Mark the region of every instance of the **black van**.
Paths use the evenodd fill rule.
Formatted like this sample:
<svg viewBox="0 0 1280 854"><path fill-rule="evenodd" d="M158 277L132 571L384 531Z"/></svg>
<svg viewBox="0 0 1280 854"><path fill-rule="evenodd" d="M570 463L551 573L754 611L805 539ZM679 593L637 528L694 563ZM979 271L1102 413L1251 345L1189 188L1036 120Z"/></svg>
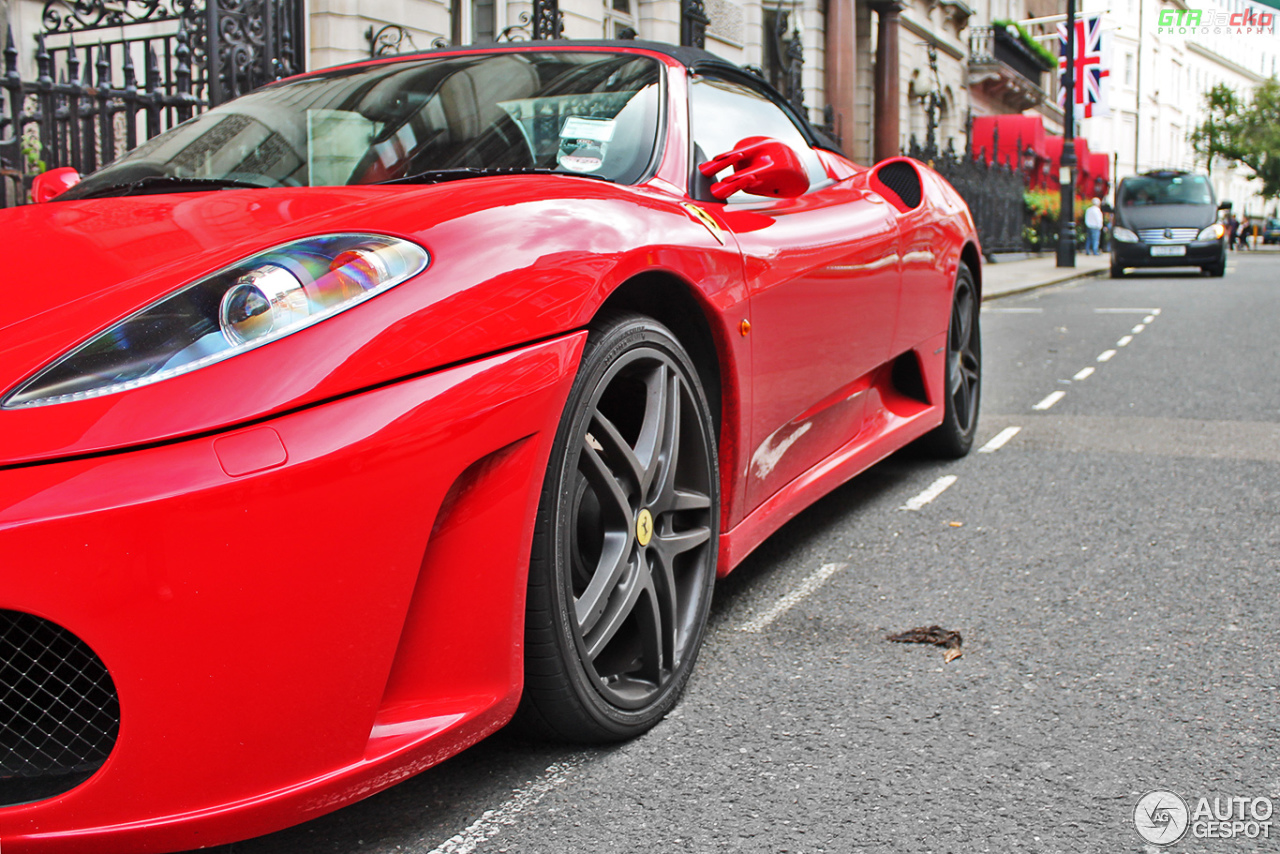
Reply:
<svg viewBox="0 0 1280 854"><path fill-rule="evenodd" d="M1122 277L1127 267L1199 266L1207 275L1224 276L1226 263L1225 227L1216 221L1218 209L1211 183L1204 175L1180 171L1160 170L1122 179L1117 192L1111 234L1111 278Z"/></svg>

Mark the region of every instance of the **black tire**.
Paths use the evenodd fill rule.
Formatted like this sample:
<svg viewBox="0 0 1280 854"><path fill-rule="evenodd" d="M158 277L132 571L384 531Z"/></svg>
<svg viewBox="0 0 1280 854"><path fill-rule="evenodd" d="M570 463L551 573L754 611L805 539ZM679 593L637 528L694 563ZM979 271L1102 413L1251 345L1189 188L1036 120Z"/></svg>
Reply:
<svg viewBox="0 0 1280 854"><path fill-rule="evenodd" d="M922 438L922 447L929 453L946 458L959 458L969 453L975 437L978 419L981 385L980 303L972 272L963 262L959 270L954 291L946 354L945 397L944 417L941 425Z"/></svg>
<svg viewBox="0 0 1280 854"><path fill-rule="evenodd" d="M1213 277L1221 277L1225 276L1226 266L1225 256L1222 260L1215 264L1202 267L1202 271L1207 275Z"/></svg>
<svg viewBox="0 0 1280 854"><path fill-rule="evenodd" d="M720 506L715 434L706 398L691 360L669 330L652 319L629 315L607 319L592 330L553 445L538 512L530 565L525 638L525 687L516 721L529 733L574 742L611 742L635 736L657 724L676 703L691 673L705 632L716 571Z"/></svg>
<svg viewBox="0 0 1280 854"><path fill-rule="evenodd" d="M1125 269L1123 266L1119 265L1113 260L1110 266L1110 278L1115 279L1120 279L1125 277Z"/></svg>

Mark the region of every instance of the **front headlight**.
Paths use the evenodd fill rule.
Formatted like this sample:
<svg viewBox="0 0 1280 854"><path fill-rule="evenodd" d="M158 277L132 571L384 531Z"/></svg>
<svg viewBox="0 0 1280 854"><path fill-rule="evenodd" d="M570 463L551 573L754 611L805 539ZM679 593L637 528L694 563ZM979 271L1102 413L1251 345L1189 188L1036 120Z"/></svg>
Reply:
<svg viewBox="0 0 1280 854"><path fill-rule="evenodd" d="M1138 242L1138 237L1132 230L1119 226L1113 227L1112 236L1115 241L1126 243L1134 243Z"/></svg>
<svg viewBox="0 0 1280 854"><path fill-rule="evenodd" d="M1222 223L1215 223L1199 231L1197 238L1199 240L1217 240L1222 238L1225 233L1225 228Z"/></svg>
<svg viewBox="0 0 1280 854"><path fill-rule="evenodd" d="M193 371L277 340L350 308L409 279L426 268L430 259L423 248L398 238L365 234L339 234L302 239L265 251L201 279L126 318L45 367L6 396L0 407L21 408L73 401L125 391Z"/></svg>

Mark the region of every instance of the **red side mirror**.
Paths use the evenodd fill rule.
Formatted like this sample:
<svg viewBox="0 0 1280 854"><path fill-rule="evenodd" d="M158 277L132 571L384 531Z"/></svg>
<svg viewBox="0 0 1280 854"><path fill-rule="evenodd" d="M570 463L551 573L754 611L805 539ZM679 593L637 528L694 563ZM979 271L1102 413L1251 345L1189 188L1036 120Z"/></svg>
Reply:
<svg viewBox="0 0 1280 854"><path fill-rule="evenodd" d="M700 172L710 178L729 166L734 166L734 173L724 180L714 183L711 188L712 196L723 201L738 191L760 196L791 198L802 195L809 187L808 177L798 155L789 146L775 139L764 137L752 137L741 140L733 149L699 165Z"/></svg>
<svg viewBox="0 0 1280 854"><path fill-rule="evenodd" d="M34 203L41 203L49 201L79 183L81 177L77 170L72 167L59 167L44 172L36 176L33 180L31 193Z"/></svg>

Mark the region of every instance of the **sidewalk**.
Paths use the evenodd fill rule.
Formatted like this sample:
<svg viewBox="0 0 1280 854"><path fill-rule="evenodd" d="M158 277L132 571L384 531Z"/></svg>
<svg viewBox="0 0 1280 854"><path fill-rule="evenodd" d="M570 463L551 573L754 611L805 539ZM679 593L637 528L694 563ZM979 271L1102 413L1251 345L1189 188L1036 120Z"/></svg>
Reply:
<svg viewBox="0 0 1280 854"><path fill-rule="evenodd" d="M1055 254L1035 256L1022 260L1010 260L984 263L982 270L982 288L984 301L1083 277L1106 275L1109 271L1110 258L1108 254L1093 256L1077 253L1075 268L1058 268Z"/></svg>

